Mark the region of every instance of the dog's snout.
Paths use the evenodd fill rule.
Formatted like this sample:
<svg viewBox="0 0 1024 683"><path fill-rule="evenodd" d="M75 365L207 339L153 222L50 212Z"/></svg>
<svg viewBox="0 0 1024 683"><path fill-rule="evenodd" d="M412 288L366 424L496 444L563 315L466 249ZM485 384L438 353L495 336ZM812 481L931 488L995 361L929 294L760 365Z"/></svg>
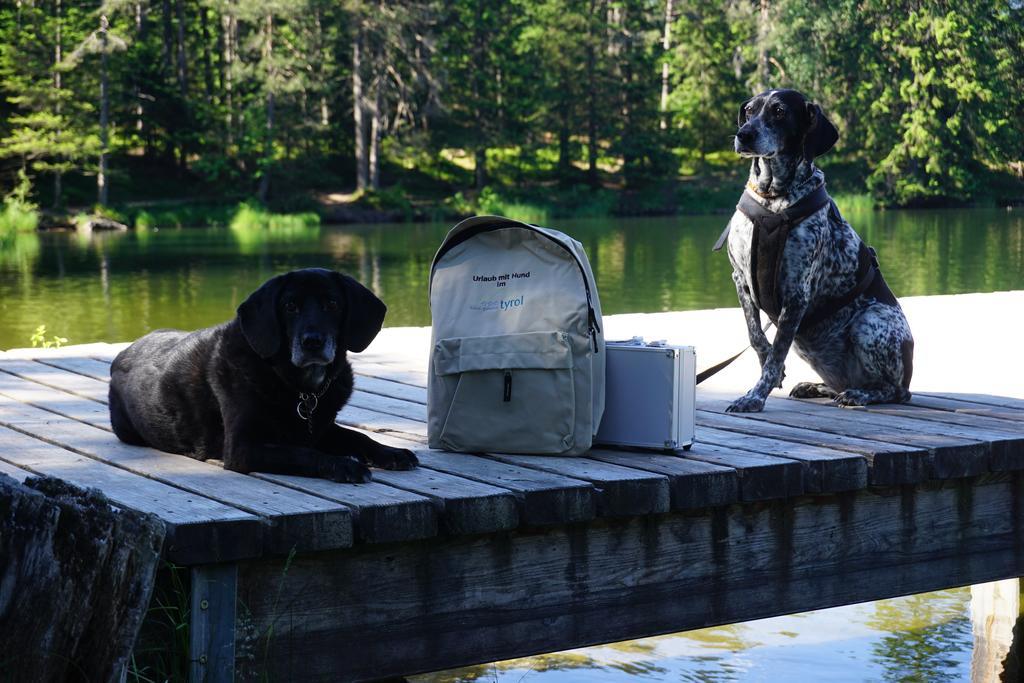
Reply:
<svg viewBox="0 0 1024 683"><path fill-rule="evenodd" d="M324 348L325 340L324 335L317 333L304 333L301 337L301 345L304 350L309 351L318 351Z"/></svg>
<svg viewBox="0 0 1024 683"><path fill-rule="evenodd" d="M741 143L747 145L751 144L755 138L754 133L752 129L747 127L743 127L739 129L736 135L737 140Z"/></svg>

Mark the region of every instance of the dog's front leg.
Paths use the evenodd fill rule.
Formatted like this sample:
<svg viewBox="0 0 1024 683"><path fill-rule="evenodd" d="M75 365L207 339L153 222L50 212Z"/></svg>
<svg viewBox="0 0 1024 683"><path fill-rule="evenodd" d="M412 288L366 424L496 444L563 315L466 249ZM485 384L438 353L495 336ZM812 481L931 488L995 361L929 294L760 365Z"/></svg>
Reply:
<svg viewBox="0 0 1024 683"><path fill-rule="evenodd" d="M734 271L732 276L735 284L739 301L745 317L751 346L757 354L762 370L767 360L771 347L762 327L760 310L756 307L748 287L739 273Z"/></svg>
<svg viewBox="0 0 1024 683"><path fill-rule="evenodd" d="M770 344L761 326L761 318L760 311L754 303L750 291L741 274L735 271L732 275L741 307L744 314L751 346L757 354L760 362L763 366L770 350Z"/></svg>
<svg viewBox="0 0 1024 683"><path fill-rule="evenodd" d="M356 458L360 461L379 468L393 470L411 470L419 464L414 452L407 449L392 447L381 444L365 434L332 423L327 428L317 445L329 453Z"/></svg>
<svg viewBox="0 0 1024 683"><path fill-rule="evenodd" d="M225 469L243 473L262 472L329 479L333 481L359 483L370 481L371 473L366 466L353 457L340 457L306 446L276 443L265 436L257 418L248 417L245 410L228 410L224 414L225 436L223 458Z"/></svg>
<svg viewBox="0 0 1024 683"><path fill-rule="evenodd" d="M766 399L773 388L780 386L784 375L784 364L800 323L807 309L809 297L804 287L798 292L794 292L787 300L780 314L775 337L762 362L762 374L756 385L745 395L728 406L727 412L758 412L762 410Z"/></svg>

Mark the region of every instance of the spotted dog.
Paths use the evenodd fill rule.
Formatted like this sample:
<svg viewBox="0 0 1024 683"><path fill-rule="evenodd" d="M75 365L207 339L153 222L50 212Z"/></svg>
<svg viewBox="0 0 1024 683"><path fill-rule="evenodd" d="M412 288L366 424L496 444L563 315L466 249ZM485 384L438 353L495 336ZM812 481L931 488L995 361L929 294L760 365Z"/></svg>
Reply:
<svg viewBox="0 0 1024 683"><path fill-rule="evenodd" d="M747 187L725 233L737 292L746 320L750 341L761 362L761 377L752 389L727 407L729 412L759 412L771 390L782 385L785 359L791 347L815 369L824 383L798 383L789 395L800 398L827 397L842 407L909 400L914 340L902 310L883 279L873 253L841 215L824 188L824 176L813 160L833 147L839 134L819 107L794 90L770 90L743 103L739 110L735 149L742 157L753 159ZM761 312L765 312L778 329L770 344L761 326Z"/></svg>

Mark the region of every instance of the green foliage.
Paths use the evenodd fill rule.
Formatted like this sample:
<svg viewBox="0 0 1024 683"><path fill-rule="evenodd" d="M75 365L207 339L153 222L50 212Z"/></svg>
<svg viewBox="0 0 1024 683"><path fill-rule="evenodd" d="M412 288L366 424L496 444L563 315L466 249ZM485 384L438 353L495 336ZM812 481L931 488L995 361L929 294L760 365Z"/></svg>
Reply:
<svg viewBox="0 0 1024 683"><path fill-rule="evenodd" d="M4 197L0 214L0 246L6 241L10 241L15 233L24 232L33 232L38 226L39 218L38 207L28 199L31 189L30 181L23 170L19 172L18 183L12 191Z"/></svg>
<svg viewBox="0 0 1024 683"><path fill-rule="evenodd" d="M241 232L256 230L278 230L282 231L299 230L318 227L320 223L320 217L314 213L282 214L272 213L252 202L247 202L239 205L229 223L229 227L232 231Z"/></svg>
<svg viewBox="0 0 1024 683"><path fill-rule="evenodd" d="M229 225L241 200L251 196L275 212L306 211L313 193L352 193L357 155L362 169L375 168L355 206L412 216L490 208L536 215L697 210L724 206L717 187L736 187L746 166L730 150L737 106L758 87L796 87L820 102L842 132L838 147L822 163L854 170L829 187L854 194L870 190L879 204L1004 202L1021 199L1024 140L1020 116L1024 100L1024 6L1019 2L923 3L906 0L773 0L769 3L699 0L411 0L399 3L316 0L282 2L183 0L148 2L0 2L0 159L0 186L12 187L16 168L24 169L34 186L32 201L48 206L92 204L101 146L109 152L109 199L123 211L137 226ZM582 188L610 193L593 205ZM5 206L1 225L22 214Z"/></svg>
<svg viewBox="0 0 1024 683"><path fill-rule="evenodd" d="M189 678L190 624L191 613L189 568L165 563L158 570L152 596L129 663L126 680L135 683L146 683L162 681L183 681Z"/></svg>
<svg viewBox="0 0 1024 683"><path fill-rule="evenodd" d="M68 342L68 338L52 335L47 339L46 334L47 330L46 325L39 325L30 337L30 343L32 348L41 348L46 349L55 348L59 348Z"/></svg>

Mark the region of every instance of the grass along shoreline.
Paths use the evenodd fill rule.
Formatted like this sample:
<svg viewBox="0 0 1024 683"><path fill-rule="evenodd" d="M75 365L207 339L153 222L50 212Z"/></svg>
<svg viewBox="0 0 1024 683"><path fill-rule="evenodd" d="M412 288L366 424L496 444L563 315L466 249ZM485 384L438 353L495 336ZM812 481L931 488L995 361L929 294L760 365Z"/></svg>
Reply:
<svg viewBox="0 0 1024 683"><path fill-rule="evenodd" d="M15 234L47 229L75 229L99 217L136 229L228 227L233 230L304 230L324 223L453 222L474 214L500 215L537 223L548 223L561 219L599 218L613 216L663 216L731 213L742 189L735 181L716 182L672 181L638 190L621 190L609 188L542 186L497 189L489 186L480 191L458 192L442 199L412 197L399 186L355 194L322 194L291 202L287 209L300 206L302 210L275 210L274 203L267 207L252 200L237 202L212 200L135 203L62 212L45 211L15 192L5 197L0 208L0 246ZM832 192L840 211L886 210L869 193ZM962 204L950 204L946 208L964 208Z"/></svg>

